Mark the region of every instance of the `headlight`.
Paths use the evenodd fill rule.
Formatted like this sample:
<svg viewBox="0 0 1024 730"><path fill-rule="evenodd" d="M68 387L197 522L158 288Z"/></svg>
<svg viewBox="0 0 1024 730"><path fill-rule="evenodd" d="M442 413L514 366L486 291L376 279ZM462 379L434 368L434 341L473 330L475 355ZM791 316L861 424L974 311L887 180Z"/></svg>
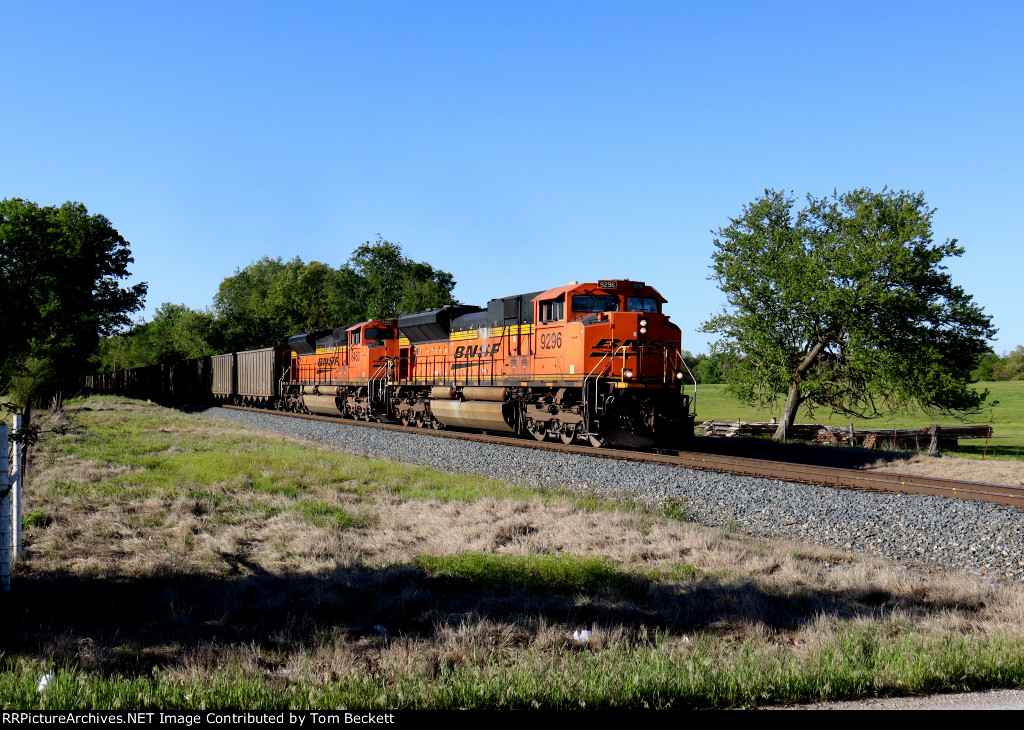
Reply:
<svg viewBox="0 0 1024 730"><path fill-rule="evenodd" d="M639 322L640 326L642 327L646 327L648 323L648 321L644 318L642 318Z"/></svg>
<svg viewBox="0 0 1024 730"><path fill-rule="evenodd" d="M622 373L624 378L632 378L634 374L633 370L628 368L627 368L622 371Z"/></svg>
<svg viewBox="0 0 1024 730"><path fill-rule="evenodd" d="M641 326L639 331L641 335L642 334L646 334L647 333L647 329L645 326Z"/></svg>
<svg viewBox="0 0 1024 730"><path fill-rule="evenodd" d="M681 371L677 371L675 375L676 379L678 380L682 380L683 378L683 372Z"/></svg>

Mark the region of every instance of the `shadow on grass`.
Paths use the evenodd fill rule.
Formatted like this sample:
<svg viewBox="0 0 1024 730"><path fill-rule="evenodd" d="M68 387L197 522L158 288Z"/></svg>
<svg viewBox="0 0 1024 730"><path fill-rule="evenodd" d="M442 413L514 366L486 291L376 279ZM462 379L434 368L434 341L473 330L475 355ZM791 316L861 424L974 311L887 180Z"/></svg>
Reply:
<svg viewBox="0 0 1024 730"><path fill-rule="evenodd" d="M1014 446L1003 446L990 444L986 447L983 443L977 442L967 444L961 443L959 449L960 454L977 456L1006 457L1020 459L1024 459L1024 447Z"/></svg>
<svg viewBox="0 0 1024 730"><path fill-rule="evenodd" d="M917 456L919 452L905 451L892 451L801 443L777 443L769 437L759 438L726 438L701 436L694 439L689 450L696 452L780 461L790 463L849 468L860 468L882 461L889 463L905 461Z"/></svg>
<svg viewBox="0 0 1024 730"><path fill-rule="evenodd" d="M453 577L430 577L420 567L348 568L318 576L269 574L240 556L223 556L237 574L226 577L191 574L171 574L131 579L89 578L62 572L16 575L12 592L0 602L5 657L42 659L106 675L143 676L158 667L177 667L188 654L229 657L235 647L257 648L278 657L311 649L339 634L362 641L367 650L385 641L375 627L385 626L390 635L430 639L439 628L482 619L519 626L528 633L538 620L568 629L591 626L653 629L671 635L710 630L734 638L755 622L780 631L794 630L825 615L846 619L867 616L884 617L893 607L921 615L952 609L975 611L982 606L948 606L879 590L834 591L803 588L791 595L771 594L752 582L728 583L707 577L675 582L618 574L612 581L578 590L555 586L550 589Z"/></svg>

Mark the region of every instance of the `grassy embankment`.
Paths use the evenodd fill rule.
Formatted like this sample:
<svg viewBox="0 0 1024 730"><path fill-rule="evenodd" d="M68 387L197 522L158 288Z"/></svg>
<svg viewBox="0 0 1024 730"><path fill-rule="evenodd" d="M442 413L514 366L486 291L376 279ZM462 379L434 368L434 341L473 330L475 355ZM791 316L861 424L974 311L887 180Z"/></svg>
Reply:
<svg viewBox="0 0 1024 730"><path fill-rule="evenodd" d="M987 455L1024 458L1024 381L979 382L976 386L979 390L989 389L988 404L981 413L967 419L963 424L984 424L993 426L994 436L987 445ZM745 405L726 394L723 385L704 385L698 387L697 421L721 420L768 421L773 416L780 417L781 407L775 413L770 410L759 411ZM918 410L889 419L853 420L854 427L867 429L890 428L922 428L937 423L950 426L961 425L955 419L927 414ZM816 423L835 426L849 426L851 419L840 416L833 416L826 410L819 410L812 416L803 411L797 418L797 423ZM985 440L962 440L959 453L963 456L981 456L986 450Z"/></svg>
<svg viewBox="0 0 1024 730"><path fill-rule="evenodd" d="M71 405L71 431L41 443L27 500L26 559L16 567L12 592L0 605L5 634L0 690L2 708L557 708L726 707L1011 686L1024 684L1024 589L965 574L916 572L864 557L790 543L770 543L686 522L686 504L670 503L654 508L510 486L498 481L362 459L137 402L105 397ZM41 695L35 690L41 674L53 670L57 678ZM593 631L587 642L573 638L583 628Z"/></svg>

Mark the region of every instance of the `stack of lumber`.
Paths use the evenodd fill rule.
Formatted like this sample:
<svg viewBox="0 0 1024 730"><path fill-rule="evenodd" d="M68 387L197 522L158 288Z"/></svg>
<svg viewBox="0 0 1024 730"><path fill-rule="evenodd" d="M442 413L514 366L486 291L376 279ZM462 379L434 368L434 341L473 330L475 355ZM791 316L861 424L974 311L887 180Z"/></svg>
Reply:
<svg viewBox="0 0 1024 730"><path fill-rule="evenodd" d="M709 420L702 423L706 436L726 437L745 436L773 436L778 428L778 423L731 421L713 421ZM815 440L821 426L814 424L795 424L787 429L787 438L799 440Z"/></svg>
<svg viewBox="0 0 1024 730"><path fill-rule="evenodd" d="M992 435L992 427L988 425L975 425L973 426L945 426L941 427L941 433L952 435L959 439L984 438L990 438Z"/></svg>
<svg viewBox="0 0 1024 730"><path fill-rule="evenodd" d="M826 426L814 424L795 424L787 429L787 439L808 441L845 446L858 446L871 449L894 450L913 450L928 451L931 441L930 428L912 429L860 429L852 430L848 427ZM778 427L777 423L708 420L702 423L706 436L724 437L747 436L773 436ZM939 450L957 451L959 439L972 438L988 438L993 434L989 425L940 427L939 436Z"/></svg>

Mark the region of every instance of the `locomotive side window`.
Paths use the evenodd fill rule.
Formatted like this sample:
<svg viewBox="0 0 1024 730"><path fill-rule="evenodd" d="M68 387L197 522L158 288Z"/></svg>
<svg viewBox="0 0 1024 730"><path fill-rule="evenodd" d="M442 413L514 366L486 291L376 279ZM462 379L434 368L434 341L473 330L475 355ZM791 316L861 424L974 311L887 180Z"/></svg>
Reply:
<svg viewBox="0 0 1024 730"><path fill-rule="evenodd" d="M540 302L540 318L542 322L549 322L563 320L565 312L565 297L562 295L554 299Z"/></svg>
<svg viewBox="0 0 1024 730"><path fill-rule="evenodd" d="M599 295L574 295L572 298L572 312L582 313L619 311L619 297Z"/></svg>
<svg viewBox="0 0 1024 730"><path fill-rule="evenodd" d="M350 339L350 344L355 345L359 345L361 342L361 331L357 330L353 332L352 331Z"/></svg>
<svg viewBox="0 0 1024 730"><path fill-rule="evenodd" d="M632 312L657 313L660 311L658 299L645 297L627 297L627 311Z"/></svg>

